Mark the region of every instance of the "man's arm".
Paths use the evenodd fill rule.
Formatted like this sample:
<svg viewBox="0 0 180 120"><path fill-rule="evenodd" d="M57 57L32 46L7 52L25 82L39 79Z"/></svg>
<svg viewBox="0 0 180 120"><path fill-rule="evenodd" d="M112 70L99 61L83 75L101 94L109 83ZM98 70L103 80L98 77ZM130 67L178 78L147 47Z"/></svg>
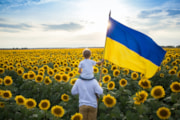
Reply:
<svg viewBox="0 0 180 120"><path fill-rule="evenodd" d="M103 59L100 61L95 63L99 65L104 62L104 59Z"/></svg>

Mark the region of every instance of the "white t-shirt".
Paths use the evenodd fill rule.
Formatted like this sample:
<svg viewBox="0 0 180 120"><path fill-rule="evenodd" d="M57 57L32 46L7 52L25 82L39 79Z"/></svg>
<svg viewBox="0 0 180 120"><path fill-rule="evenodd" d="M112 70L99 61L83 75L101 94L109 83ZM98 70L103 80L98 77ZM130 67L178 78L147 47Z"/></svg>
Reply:
<svg viewBox="0 0 180 120"><path fill-rule="evenodd" d="M92 106L92 107L97 108L97 99L95 93L99 95L103 94L103 90L99 85L96 79L90 80L83 80L80 79L76 80L76 81L72 89L71 90L72 95L80 94L79 95L79 107L83 105Z"/></svg>
<svg viewBox="0 0 180 120"><path fill-rule="evenodd" d="M92 60L88 59L85 59L81 61L79 65L79 68L82 68L82 71L80 75L81 77L86 79L90 79L94 77L93 68L94 65L96 65L96 62Z"/></svg>

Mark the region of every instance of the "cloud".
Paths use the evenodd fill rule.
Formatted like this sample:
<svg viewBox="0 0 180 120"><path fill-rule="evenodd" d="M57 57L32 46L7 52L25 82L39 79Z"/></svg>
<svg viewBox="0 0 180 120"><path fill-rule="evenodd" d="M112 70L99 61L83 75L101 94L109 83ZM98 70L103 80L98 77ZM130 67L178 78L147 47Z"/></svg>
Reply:
<svg viewBox="0 0 180 120"><path fill-rule="evenodd" d="M82 29L84 27L82 25L75 23L71 23L73 22L66 24L59 24L55 25L49 24L41 24L44 26L45 30L59 30L70 31L74 31Z"/></svg>
<svg viewBox="0 0 180 120"><path fill-rule="evenodd" d="M137 16L140 18L148 18L153 16L157 16L155 15L159 14L163 12L163 10L157 9L153 10L145 10L141 11L139 15Z"/></svg>
<svg viewBox="0 0 180 120"><path fill-rule="evenodd" d="M17 30L26 30L32 27L31 25L25 24L10 24L0 23L0 27L1 31L7 31L5 32L12 31L10 32L15 31L17 32Z"/></svg>
<svg viewBox="0 0 180 120"><path fill-rule="evenodd" d="M180 9L176 10L167 10L165 11L169 14L167 15L170 16L180 15Z"/></svg>

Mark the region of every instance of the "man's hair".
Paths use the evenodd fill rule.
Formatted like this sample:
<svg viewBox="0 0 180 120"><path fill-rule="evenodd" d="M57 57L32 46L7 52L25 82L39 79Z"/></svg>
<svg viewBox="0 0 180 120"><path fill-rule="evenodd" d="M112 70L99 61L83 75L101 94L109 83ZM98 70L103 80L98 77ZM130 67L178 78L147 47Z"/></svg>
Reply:
<svg viewBox="0 0 180 120"><path fill-rule="evenodd" d="M91 51L89 49L85 49L83 52L83 56L86 58L89 58L91 55Z"/></svg>

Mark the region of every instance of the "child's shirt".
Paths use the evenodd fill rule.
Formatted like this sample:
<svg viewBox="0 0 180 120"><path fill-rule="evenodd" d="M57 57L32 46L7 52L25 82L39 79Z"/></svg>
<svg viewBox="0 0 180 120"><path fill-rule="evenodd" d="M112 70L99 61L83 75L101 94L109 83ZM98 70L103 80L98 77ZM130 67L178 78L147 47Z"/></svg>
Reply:
<svg viewBox="0 0 180 120"><path fill-rule="evenodd" d="M85 59L81 61L79 65L79 68L82 68L82 71L80 75L81 77L86 79L90 79L94 77L93 68L94 65L96 65L96 62L92 60L88 59Z"/></svg>
<svg viewBox="0 0 180 120"><path fill-rule="evenodd" d="M83 105L91 106L95 108L97 108L97 99L95 93L99 95L103 94L103 90L99 85L96 79L90 80L83 80L80 79L76 80L76 81L71 91L72 95L80 94L79 95L79 107Z"/></svg>

